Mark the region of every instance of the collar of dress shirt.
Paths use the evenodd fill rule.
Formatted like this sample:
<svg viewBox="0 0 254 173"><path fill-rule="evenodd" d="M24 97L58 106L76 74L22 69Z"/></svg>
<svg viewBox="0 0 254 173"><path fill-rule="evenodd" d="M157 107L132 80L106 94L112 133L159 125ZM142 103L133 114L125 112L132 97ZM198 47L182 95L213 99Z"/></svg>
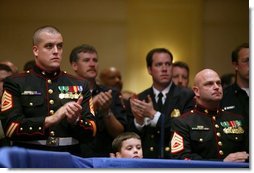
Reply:
<svg viewBox="0 0 254 173"><path fill-rule="evenodd" d="M153 91L156 97L156 101L158 98L158 94L161 92L162 92L163 96L163 98L165 98L167 93L168 93L172 85L172 80L169 85L161 91L160 91L158 90L154 87L152 87L153 89Z"/></svg>

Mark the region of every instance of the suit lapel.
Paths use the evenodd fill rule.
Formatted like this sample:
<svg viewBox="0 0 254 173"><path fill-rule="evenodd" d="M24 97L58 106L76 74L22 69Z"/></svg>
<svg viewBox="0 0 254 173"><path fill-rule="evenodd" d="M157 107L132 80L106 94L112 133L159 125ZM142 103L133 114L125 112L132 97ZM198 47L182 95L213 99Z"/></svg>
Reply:
<svg viewBox="0 0 254 173"><path fill-rule="evenodd" d="M163 113L164 111L166 115L169 115L175 107L176 104L177 106L178 99L176 93L177 95L177 91L174 91L177 89L175 85L173 83L167 95L166 100L163 107Z"/></svg>

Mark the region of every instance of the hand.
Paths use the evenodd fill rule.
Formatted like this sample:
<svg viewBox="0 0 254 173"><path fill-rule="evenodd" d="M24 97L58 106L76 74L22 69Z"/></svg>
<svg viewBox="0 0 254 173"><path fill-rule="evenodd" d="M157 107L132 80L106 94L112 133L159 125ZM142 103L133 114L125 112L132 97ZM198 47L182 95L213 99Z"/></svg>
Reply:
<svg viewBox="0 0 254 173"><path fill-rule="evenodd" d="M116 158L116 155L113 153L109 153L109 157L112 158Z"/></svg>
<svg viewBox="0 0 254 173"><path fill-rule="evenodd" d="M225 157L223 161L226 162L244 162L249 158L249 154L247 152L243 151L244 152L240 152L230 153L226 158Z"/></svg>
<svg viewBox="0 0 254 173"><path fill-rule="evenodd" d="M70 123L74 123L75 122L79 119L81 112L82 108L81 104L83 100L83 97L81 97L76 101L78 102L69 102L64 105L57 110L54 114L45 118L45 125L44 123L45 128L51 127L52 126L58 123L63 119L66 117L68 122Z"/></svg>
<svg viewBox="0 0 254 173"><path fill-rule="evenodd" d="M82 107L81 104L83 100L83 97L78 97L80 98L76 101L78 102L72 102L66 103L66 109L65 113L67 121L72 124L76 123L80 118L81 116Z"/></svg>
<svg viewBox="0 0 254 173"><path fill-rule="evenodd" d="M138 101L139 100L135 98L131 98L130 101L131 110L133 114L135 119L136 119L137 123L141 125L144 123L144 117L141 111L140 106Z"/></svg>
<svg viewBox="0 0 254 173"><path fill-rule="evenodd" d="M111 90L104 92L100 92L100 93L93 97L93 101L94 109L96 110L100 109L104 111L108 111L110 107L110 106L112 103L112 90Z"/></svg>
<svg viewBox="0 0 254 173"><path fill-rule="evenodd" d="M136 112L142 115L142 117L149 117L150 119L154 119L153 118L156 113L156 112L153 106L152 100L149 94L148 97L146 98L148 98L147 102L144 100L132 99L133 101L133 110L134 108Z"/></svg>
<svg viewBox="0 0 254 173"><path fill-rule="evenodd" d="M151 119L153 119L155 114L156 114L156 110L154 108L151 96L149 95L148 94L147 101L146 103L145 101L142 107L143 109L143 114L144 114Z"/></svg>

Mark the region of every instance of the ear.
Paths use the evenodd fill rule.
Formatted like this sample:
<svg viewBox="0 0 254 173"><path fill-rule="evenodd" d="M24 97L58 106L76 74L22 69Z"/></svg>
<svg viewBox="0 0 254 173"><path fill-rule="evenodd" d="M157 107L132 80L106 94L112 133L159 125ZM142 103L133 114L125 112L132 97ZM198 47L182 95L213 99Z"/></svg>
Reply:
<svg viewBox="0 0 254 173"><path fill-rule="evenodd" d="M78 67L77 68L77 63L76 62L72 62L71 65L73 70L76 71L77 71Z"/></svg>
<svg viewBox="0 0 254 173"><path fill-rule="evenodd" d="M198 87L194 86L193 85L193 89L192 87L194 94L195 92L195 96L199 97L200 96Z"/></svg>
<svg viewBox="0 0 254 173"><path fill-rule="evenodd" d="M232 64L234 67L235 71L238 71L238 63L236 62L232 62Z"/></svg>
<svg viewBox="0 0 254 173"><path fill-rule="evenodd" d="M147 67L147 70L150 75L151 75L152 72L151 67Z"/></svg>
<svg viewBox="0 0 254 173"><path fill-rule="evenodd" d="M116 158L122 158L121 153L120 152L116 152Z"/></svg>
<svg viewBox="0 0 254 173"><path fill-rule="evenodd" d="M36 58L38 55L38 47L35 45L32 47L33 53L35 56Z"/></svg>

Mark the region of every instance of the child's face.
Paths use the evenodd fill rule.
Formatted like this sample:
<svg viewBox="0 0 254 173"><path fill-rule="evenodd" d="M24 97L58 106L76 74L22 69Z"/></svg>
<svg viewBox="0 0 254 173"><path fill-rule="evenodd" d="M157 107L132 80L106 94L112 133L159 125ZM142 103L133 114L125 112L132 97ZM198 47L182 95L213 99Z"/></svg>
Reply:
<svg viewBox="0 0 254 173"><path fill-rule="evenodd" d="M133 138L129 138L131 139L128 139L122 142L122 144L121 151L116 153L118 156L118 157L123 158L143 158L143 153L142 149L141 142L139 139Z"/></svg>

